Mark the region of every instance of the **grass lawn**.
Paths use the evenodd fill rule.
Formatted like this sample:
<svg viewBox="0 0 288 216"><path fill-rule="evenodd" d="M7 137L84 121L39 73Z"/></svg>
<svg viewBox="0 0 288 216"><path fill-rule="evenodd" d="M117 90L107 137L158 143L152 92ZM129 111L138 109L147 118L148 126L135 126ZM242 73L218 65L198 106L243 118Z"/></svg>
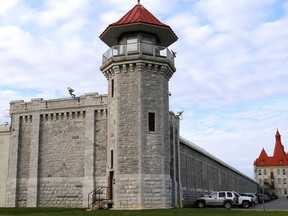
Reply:
<svg viewBox="0 0 288 216"><path fill-rule="evenodd" d="M91 215L100 216L283 216L287 216L287 212L283 212L277 211L278 212L265 211L267 212L262 211L244 210L232 209L232 210L209 208L202 209L190 208L179 209L149 210L128 210L130 211L122 210L100 210L89 212L84 209L70 209L48 208L0 208L0 216L19 216L23 215L28 216L74 216L87 216Z"/></svg>

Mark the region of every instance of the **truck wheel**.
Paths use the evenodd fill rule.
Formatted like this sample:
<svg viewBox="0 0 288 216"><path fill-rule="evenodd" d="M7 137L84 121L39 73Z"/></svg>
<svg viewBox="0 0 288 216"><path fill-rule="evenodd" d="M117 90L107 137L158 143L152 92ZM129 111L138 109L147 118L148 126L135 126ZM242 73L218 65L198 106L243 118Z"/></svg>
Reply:
<svg viewBox="0 0 288 216"><path fill-rule="evenodd" d="M225 201L224 206L226 209L231 209L232 205L231 202L226 202Z"/></svg>
<svg viewBox="0 0 288 216"><path fill-rule="evenodd" d="M250 205L248 201L243 201L242 205L243 205L244 208L249 208Z"/></svg>
<svg viewBox="0 0 288 216"><path fill-rule="evenodd" d="M205 207L205 203L202 201L198 201L197 206L198 204L198 208L204 208Z"/></svg>

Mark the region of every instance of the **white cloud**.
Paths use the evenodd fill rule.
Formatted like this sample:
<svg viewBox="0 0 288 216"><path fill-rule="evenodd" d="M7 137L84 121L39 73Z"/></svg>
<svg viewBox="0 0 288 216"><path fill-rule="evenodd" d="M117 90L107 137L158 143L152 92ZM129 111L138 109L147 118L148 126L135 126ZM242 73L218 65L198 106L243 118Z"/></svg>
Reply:
<svg viewBox="0 0 288 216"><path fill-rule="evenodd" d="M6 13L14 7L18 2L18 0L10 0L8 1L1 1L0 4L0 15L2 15Z"/></svg>
<svg viewBox="0 0 288 216"><path fill-rule="evenodd" d="M238 31L242 29L249 29L261 20L267 16L266 10L270 8L277 0L252 0L248 1L244 0L233 1L225 0L201 0L197 6L202 13L204 17L210 21L214 27L215 27L216 31Z"/></svg>
<svg viewBox="0 0 288 216"><path fill-rule="evenodd" d="M51 27L61 23L69 19L73 19L81 14L83 10L87 9L88 5L88 1L82 0L48 0L44 2L43 8L39 11L38 10L37 15L38 19L36 20L39 25L46 27Z"/></svg>
<svg viewBox="0 0 288 216"><path fill-rule="evenodd" d="M23 32L21 29L16 26L7 26L0 28L0 45L1 49L11 49L13 50L18 49L23 46L23 42L24 42L24 46L27 42L31 41L31 37L28 32Z"/></svg>

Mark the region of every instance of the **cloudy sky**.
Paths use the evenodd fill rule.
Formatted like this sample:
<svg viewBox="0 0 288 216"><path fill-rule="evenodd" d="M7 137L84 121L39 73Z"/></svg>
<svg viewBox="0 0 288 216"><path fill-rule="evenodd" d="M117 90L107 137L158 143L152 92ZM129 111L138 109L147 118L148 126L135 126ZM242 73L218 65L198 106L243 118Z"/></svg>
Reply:
<svg viewBox="0 0 288 216"><path fill-rule="evenodd" d="M169 24L179 38L170 48L177 52L176 64L177 70L170 82L170 110L175 111L184 110L184 117L181 123L181 136L189 140L245 174L253 178L253 163L264 146L268 155L272 155L275 142L275 133L278 128L284 145L288 150L288 0L141 0L141 4L164 23ZM108 48L98 37L109 24L117 21L136 4L137 0L4 0L0 0L0 114L2 123L8 114L10 100L22 100L29 101L33 98L55 99L69 97L66 87L74 87L76 95L92 92L107 93L107 81L99 70L102 55Z"/></svg>

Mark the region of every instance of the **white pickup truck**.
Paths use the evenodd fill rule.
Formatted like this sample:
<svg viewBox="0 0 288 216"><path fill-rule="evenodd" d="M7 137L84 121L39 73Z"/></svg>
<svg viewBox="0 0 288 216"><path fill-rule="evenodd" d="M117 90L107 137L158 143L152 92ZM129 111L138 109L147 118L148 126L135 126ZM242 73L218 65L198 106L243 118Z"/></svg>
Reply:
<svg viewBox="0 0 288 216"><path fill-rule="evenodd" d="M221 191L217 192L213 192L208 196L203 197L199 198L195 201L195 203L199 208L203 208L206 206L222 206L226 208L226 209L230 209L233 206L241 206L245 208L248 208L253 205L253 203L251 199L251 197L246 196L242 196L236 192L232 191Z"/></svg>

